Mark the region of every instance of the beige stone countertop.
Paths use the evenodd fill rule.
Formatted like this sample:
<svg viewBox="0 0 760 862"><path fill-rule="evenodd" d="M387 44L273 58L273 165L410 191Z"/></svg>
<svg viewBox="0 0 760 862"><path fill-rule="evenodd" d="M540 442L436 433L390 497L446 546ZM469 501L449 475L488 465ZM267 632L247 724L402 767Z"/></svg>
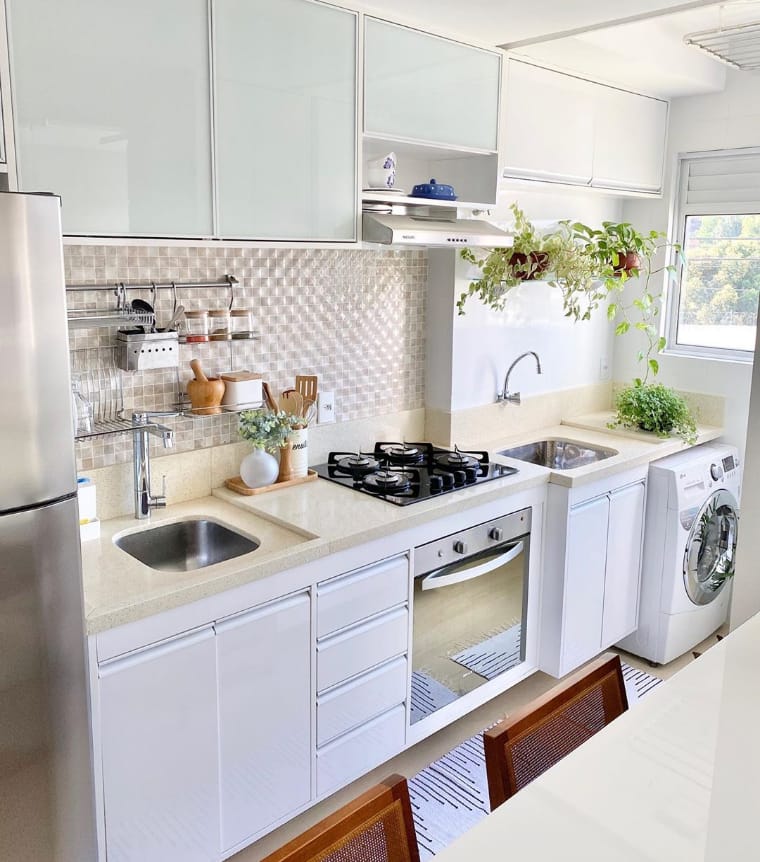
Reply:
<svg viewBox="0 0 760 862"><path fill-rule="evenodd" d="M253 496L244 496L220 487L212 495L155 511L149 521L139 521L129 516L102 522L100 538L82 542L82 550L86 627L88 634L94 634L255 581L320 558L443 517L455 509L459 511L546 483L549 474L544 468L522 463L518 474L402 508L321 479ZM179 573L156 571L115 546L113 538L191 517L202 517L225 524L261 542L259 549L233 559L192 571Z"/></svg>
<svg viewBox="0 0 760 862"><path fill-rule="evenodd" d="M664 439L628 430L621 433L605 429L611 412L576 418L564 424L480 443L498 460L518 467L518 474L402 508L323 480L247 497L219 487L211 495L154 512L149 522L140 522L130 516L102 522L100 538L82 543L86 626L90 635L219 593L329 555L424 524L450 513L453 509L462 510L548 482L574 487L638 466L687 448L679 438ZM163 523L201 516L230 526L260 541L260 547L252 553L186 573L169 573L151 569L114 545L113 539L120 534L145 530ZM556 437L616 449L616 456L572 470L557 471L497 455L498 450L538 440ZM721 435L721 428L698 428L698 444L712 440Z"/></svg>
<svg viewBox="0 0 760 862"><path fill-rule="evenodd" d="M638 432L632 429L607 429L607 423L614 415L612 410L562 421L563 424L488 441L483 444L494 458L523 469L525 462L499 455L498 451L545 439L559 438L582 444L587 443L617 451L616 455L571 470L555 470L544 468L551 483L573 488L656 460L691 447L678 437L661 438L652 433ZM708 442L721 436L723 428L708 426L698 426L696 445Z"/></svg>

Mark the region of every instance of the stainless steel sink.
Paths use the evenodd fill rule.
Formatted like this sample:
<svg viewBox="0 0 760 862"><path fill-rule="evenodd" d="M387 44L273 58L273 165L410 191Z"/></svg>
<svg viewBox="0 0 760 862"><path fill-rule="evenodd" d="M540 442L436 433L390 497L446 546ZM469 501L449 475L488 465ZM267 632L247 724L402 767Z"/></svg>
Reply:
<svg viewBox="0 0 760 862"><path fill-rule="evenodd" d="M214 521L198 518L160 525L119 537L114 540L117 547L151 568L168 572L183 572L195 570L237 557L257 549L260 543Z"/></svg>
<svg viewBox="0 0 760 862"><path fill-rule="evenodd" d="M558 470L567 470L604 460L618 454L617 450L563 439L546 439L499 451L497 454L536 464Z"/></svg>

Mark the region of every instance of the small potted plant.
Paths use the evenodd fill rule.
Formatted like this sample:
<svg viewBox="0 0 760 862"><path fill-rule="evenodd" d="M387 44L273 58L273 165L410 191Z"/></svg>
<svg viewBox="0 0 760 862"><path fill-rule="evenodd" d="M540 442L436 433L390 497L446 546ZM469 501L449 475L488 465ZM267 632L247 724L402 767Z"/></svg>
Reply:
<svg viewBox="0 0 760 862"><path fill-rule="evenodd" d="M272 484L277 480L280 469L280 465L273 453L282 451L287 444L291 432L303 422L302 418L282 411L262 410L246 410L239 415L239 436L253 445L254 449L242 461L240 467L240 475L244 483L251 488L261 487Z"/></svg>
<svg viewBox="0 0 760 862"><path fill-rule="evenodd" d="M695 420L684 399L671 389L661 384L648 384L639 379L621 391L615 400L616 414L615 419L608 424L610 428L620 427L635 428L654 433L661 437L676 435L689 444L694 444L697 438Z"/></svg>

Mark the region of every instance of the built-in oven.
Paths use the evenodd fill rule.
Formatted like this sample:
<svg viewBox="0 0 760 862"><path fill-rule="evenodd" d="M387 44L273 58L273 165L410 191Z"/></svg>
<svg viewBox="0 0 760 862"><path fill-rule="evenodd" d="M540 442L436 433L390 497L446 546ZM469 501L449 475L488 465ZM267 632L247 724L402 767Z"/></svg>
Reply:
<svg viewBox="0 0 760 862"><path fill-rule="evenodd" d="M411 724L415 723L520 665L526 654L528 585L531 520L531 508L526 508L419 546L414 552L413 638L412 661Z"/></svg>

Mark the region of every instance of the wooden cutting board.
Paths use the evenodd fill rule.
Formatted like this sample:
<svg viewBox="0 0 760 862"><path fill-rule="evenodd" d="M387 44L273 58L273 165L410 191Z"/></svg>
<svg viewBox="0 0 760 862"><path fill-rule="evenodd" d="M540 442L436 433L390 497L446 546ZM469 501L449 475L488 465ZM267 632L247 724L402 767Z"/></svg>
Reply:
<svg viewBox="0 0 760 862"><path fill-rule="evenodd" d="M307 476L292 479L287 481L274 483L270 485L257 488L251 488L245 484L239 476L225 480L226 487L240 494L248 496L256 495L308 482L314 481L319 478L318 474L313 470L309 469Z"/></svg>

